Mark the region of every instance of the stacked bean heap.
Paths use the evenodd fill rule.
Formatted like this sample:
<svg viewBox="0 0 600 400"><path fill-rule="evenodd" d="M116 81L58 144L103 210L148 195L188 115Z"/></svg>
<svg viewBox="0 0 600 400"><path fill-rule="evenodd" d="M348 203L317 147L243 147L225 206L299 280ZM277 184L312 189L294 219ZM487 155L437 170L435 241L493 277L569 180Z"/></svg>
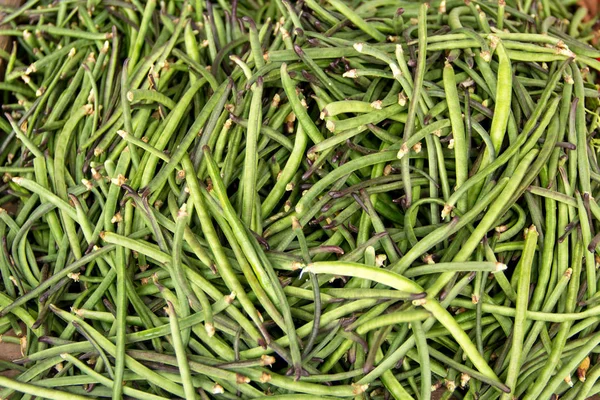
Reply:
<svg viewBox="0 0 600 400"><path fill-rule="evenodd" d="M0 377L0 398L164 398L381 399L429 399L433 390L468 399L547 399L556 393L563 399L582 399L600 391L600 294L597 275L600 237L600 172L595 135L600 122L597 82L600 52L591 45L599 36L597 20L586 21L586 11L557 0L408 2L324 0L164 1L28 1L19 9L2 9L3 34L15 40L12 52L0 52L4 64L0 125L0 332L16 331L17 337L4 335L1 340L21 344L22 359L0 363L1 369L18 371L14 379Z"/></svg>

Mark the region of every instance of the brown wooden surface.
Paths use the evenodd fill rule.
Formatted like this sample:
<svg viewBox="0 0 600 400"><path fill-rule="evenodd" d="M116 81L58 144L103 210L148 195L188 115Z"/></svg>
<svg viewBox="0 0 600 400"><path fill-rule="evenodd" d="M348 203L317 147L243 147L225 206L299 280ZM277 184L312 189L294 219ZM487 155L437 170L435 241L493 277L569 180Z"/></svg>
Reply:
<svg viewBox="0 0 600 400"><path fill-rule="evenodd" d="M600 0L579 0L578 4L588 9L588 16L591 17L597 14L600 8Z"/></svg>
<svg viewBox="0 0 600 400"><path fill-rule="evenodd" d="M21 357L20 346L16 344L0 342L0 360L12 361ZM6 371L0 373L0 375L9 376L13 376L17 374L17 371ZM8 332L7 331L6 335L11 335L13 334L12 330Z"/></svg>

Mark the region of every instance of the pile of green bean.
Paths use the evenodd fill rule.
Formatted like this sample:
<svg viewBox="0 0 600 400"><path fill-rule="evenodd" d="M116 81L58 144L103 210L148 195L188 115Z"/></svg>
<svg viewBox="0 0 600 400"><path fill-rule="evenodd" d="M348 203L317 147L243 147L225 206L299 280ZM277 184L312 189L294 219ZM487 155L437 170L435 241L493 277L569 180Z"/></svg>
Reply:
<svg viewBox="0 0 600 400"><path fill-rule="evenodd" d="M14 39L12 50L0 52L4 67L0 90L0 341L20 344L22 358L0 362L0 370L14 370L14 378L0 377L0 399L170 398L369 399L430 399L435 392L445 399L584 399L600 390L600 297L597 268L600 262L600 167L598 163L600 112L598 85L600 22L569 0L435 0L428 4L390 0L188 0L30 0L18 9L0 8L0 34Z"/></svg>

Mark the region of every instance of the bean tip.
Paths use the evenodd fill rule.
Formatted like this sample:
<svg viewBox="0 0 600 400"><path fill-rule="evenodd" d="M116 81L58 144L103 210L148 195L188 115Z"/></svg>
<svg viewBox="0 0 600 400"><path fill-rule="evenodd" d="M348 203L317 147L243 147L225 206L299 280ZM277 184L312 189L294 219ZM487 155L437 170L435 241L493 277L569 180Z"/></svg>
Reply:
<svg viewBox="0 0 600 400"><path fill-rule="evenodd" d="M216 332L214 325L211 323L206 323L205 325L205 329L209 338L214 336Z"/></svg>
<svg viewBox="0 0 600 400"><path fill-rule="evenodd" d="M269 382L272 378L272 376L268 373L263 371L259 380L261 383L265 383Z"/></svg>
<svg viewBox="0 0 600 400"><path fill-rule="evenodd" d="M331 120L328 120L326 123L326 127L330 132L334 132L335 130L335 122Z"/></svg>
<svg viewBox="0 0 600 400"><path fill-rule="evenodd" d="M301 231L302 227L297 217L296 216L292 216L291 218L292 224L292 228L295 230L300 229Z"/></svg>
<svg viewBox="0 0 600 400"><path fill-rule="evenodd" d="M449 204L445 204L441 213L441 217L444 218L448 217L451 213L454 207L453 206Z"/></svg>
<svg viewBox="0 0 600 400"><path fill-rule="evenodd" d="M371 101L370 106L373 108L377 110L381 110L383 108L383 104L382 100L376 100L372 102Z"/></svg>
<svg viewBox="0 0 600 400"><path fill-rule="evenodd" d="M351 383L353 394L357 396L362 395L360 394L365 393L369 386L369 384L365 384Z"/></svg>
<svg viewBox="0 0 600 400"><path fill-rule="evenodd" d="M216 383L215 383L211 389L213 394L222 394L224 393L224 389L220 384Z"/></svg>
<svg viewBox="0 0 600 400"><path fill-rule="evenodd" d="M357 70L355 69L350 69L342 74L342 77L347 78L357 78L358 76ZM322 117L321 119L323 119Z"/></svg>
<svg viewBox="0 0 600 400"><path fill-rule="evenodd" d="M183 203L177 213L177 219L183 219L187 218L189 214L188 215L187 208L187 204L185 203Z"/></svg>
<svg viewBox="0 0 600 400"><path fill-rule="evenodd" d="M312 268L313 264L309 264L305 265L302 265L300 269L300 273L299 278L300 280L305 272L307 273L312 272Z"/></svg>
<svg viewBox="0 0 600 400"><path fill-rule="evenodd" d="M493 272L498 272L506 270L508 267L507 265L503 263L497 262L496 264Z"/></svg>
<svg viewBox="0 0 600 400"><path fill-rule="evenodd" d="M567 270L563 273L563 277L564 275L569 280L572 275L572 270L573 272L572 268L567 268Z"/></svg>
<svg viewBox="0 0 600 400"><path fill-rule="evenodd" d="M275 357L268 355L263 354L261 357L261 365L264 366L270 366L274 364L276 360Z"/></svg>
<svg viewBox="0 0 600 400"><path fill-rule="evenodd" d="M446 379L444 383L446 387L446 389L450 392L454 392L456 389L456 383L452 380Z"/></svg>
<svg viewBox="0 0 600 400"><path fill-rule="evenodd" d="M511 389L507 386L503 384L498 385L499 389L505 393L511 393Z"/></svg>
<svg viewBox="0 0 600 400"><path fill-rule="evenodd" d="M424 306L427 302L426 298L419 298L421 299L416 299L412 301L412 304L415 306Z"/></svg>

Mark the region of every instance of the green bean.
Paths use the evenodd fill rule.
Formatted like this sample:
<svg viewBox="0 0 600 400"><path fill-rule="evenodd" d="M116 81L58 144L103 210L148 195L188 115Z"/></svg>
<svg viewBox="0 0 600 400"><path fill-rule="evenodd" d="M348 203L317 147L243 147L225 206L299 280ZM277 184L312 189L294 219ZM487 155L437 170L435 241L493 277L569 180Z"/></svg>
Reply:
<svg viewBox="0 0 600 400"><path fill-rule="evenodd" d="M21 130L17 125L10 115L6 114L5 115L16 135L23 143L28 149L30 151L37 157L43 158L44 157L42 153L38 148Z"/></svg>
<svg viewBox="0 0 600 400"><path fill-rule="evenodd" d="M496 98L495 103L497 105L494 110L494 116L490 130L490 137L494 146L495 153L498 153L504 137L507 127L511 105L510 101L512 88L512 75L511 60L508 55L501 40L497 40L496 45L496 49L499 59L499 66L497 84L495 94ZM485 167L488 162L489 156L489 152L486 148L486 154L482 163L481 167ZM496 40L492 38L492 41Z"/></svg>
<svg viewBox="0 0 600 400"><path fill-rule="evenodd" d="M507 266L501 263L493 262L466 262L458 264L455 263L435 263L435 264L413 267L403 273L405 277L415 277L427 274L434 274L451 270L454 271L476 271L481 272L485 271L492 272L499 272L507 269Z"/></svg>
<svg viewBox="0 0 600 400"><path fill-rule="evenodd" d="M403 114L398 115L405 107L398 104L394 104L384 109L372 111L370 113L340 121L327 120L327 129L334 133L345 131L369 124L376 124L385 119L394 117L400 119L404 119Z"/></svg>
<svg viewBox="0 0 600 400"><path fill-rule="evenodd" d="M296 90L293 82L288 73L287 64L283 63L280 68L281 80L283 87L296 117L302 126L309 138L316 144L322 141L324 138L310 118L308 114L299 100L295 90Z"/></svg>
<svg viewBox="0 0 600 400"><path fill-rule="evenodd" d="M410 139L413 133L417 111L417 105L420 100L424 74L427 49L427 25L426 18L429 5L424 2L419 8L419 22L418 26L419 38L418 44L419 50L417 62L417 70L414 78L413 87L413 91L409 105L408 115L404 129L403 138L405 142ZM408 170L408 159L402 158L402 168L403 184L406 195L406 205L409 206L412 202L412 188L410 184L410 176Z"/></svg>
<svg viewBox="0 0 600 400"><path fill-rule="evenodd" d="M129 143L134 144L155 156L167 162L171 161L170 157L165 154L142 140L136 138L127 132L123 130L116 131L120 137Z"/></svg>
<svg viewBox="0 0 600 400"><path fill-rule="evenodd" d="M468 173L467 149L464 123L461 114L456 86L454 71L450 63L446 63L443 71L444 81L444 85L450 118L452 131L455 157L456 173L456 188L462 186L467 179ZM460 199L458 206L461 211L466 211L466 199Z"/></svg>
<svg viewBox="0 0 600 400"><path fill-rule="evenodd" d="M516 388L517 376L520 370L520 366L521 354L525 332L524 326L528 306L529 294L529 285L533 261L538 234L534 226L528 229L526 236L526 242L520 264L519 277L519 282L517 290L517 295L515 317L515 321L513 327L510 360L507 371L506 385L514 392Z"/></svg>
<svg viewBox="0 0 600 400"><path fill-rule="evenodd" d="M429 312L418 310L413 311L403 311L394 313L390 313L376 317L360 325L357 330L357 333L361 335L375 329L386 326L407 322L414 322L423 320L430 316Z"/></svg>
<svg viewBox="0 0 600 400"><path fill-rule="evenodd" d="M588 310L576 313L548 313L537 311L527 311L526 318L538 321L552 322L575 321L587 318L595 315L598 311L598 307L593 307ZM509 317L515 317L515 310L509 307L499 306L483 303L482 307L483 311ZM461 300L456 300L452 302L453 305L470 309L474 308L476 306L467 301Z"/></svg>
<svg viewBox="0 0 600 400"><path fill-rule="evenodd" d="M259 126L261 122L259 118L262 114L262 107L261 103L263 88L263 82L260 77L252 89L252 100L250 108L248 133L247 136L244 163L243 188L242 196L243 202L242 221L248 226L255 226L252 224L254 209L256 188L255 187L257 163L257 155L256 148L258 140Z"/></svg>
<svg viewBox="0 0 600 400"><path fill-rule="evenodd" d="M394 289L410 293L421 293L422 289L418 285L398 274L385 270L378 269L355 263L327 262L315 262L303 268L302 271L317 273L323 273L349 275L348 272L352 272L352 275L363 279L379 280L390 283Z"/></svg>
<svg viewBox="0 0 600 400"><path fill-rule="evenodd" d="M336 9L358 27L374 39L379 42L385 42L385 35L384 35L376 29L372 27L368 24L356 13L350 8L340 1L339 0L329 1Z"/></svg>
<svg viewBox="0 0 600 400"><path fill-rule="evenodd" d="M158 103L172 110L176 105L176 103L168 97L156 91L147 90L143 89L135 89L127 92L127 100L132 103L135 103L143 101L149 101Z"/></svg>
<svg viewBox="0 0 600 400"><path fill-rule="evenodd" d="M186 398L195 398L195 389L192 380L190 369L185 352L185 348L180 334L178 321L177 320L177 316L173 307L173 304L167 301L167 312L169 315L171 329L171 333L174 345L180 372L182 376L183 384Z"/></svg>
<svg viewBox="0 0 600 400"><path fill-rule="evenodd" d="M571 399L595 392L596 366L568 391L569 376L578 365L581 378L597 338L599 308L595 264L600 254L596 195L600 178L594 134L600 124L596 89L600 52L594 48L594 17L583 23L583 7L542 0L537 10L531 3L435 1L432 15L425 4L397 4L394 0L306 2L240 0L204 2L152 1L64 1L47 7L47 1L30 0L21 8L6 8L6 32L19 44L0 54L7 68L0 89L5 114L0 120L0 174L0 272L0 333L12 328L26 339L5 339L22 347L17 383L62 391L59 396L125 397L248 398L360 397L428 398L443 384L443 397L536 399L557 393ZM277 356L282 365L269 371ZM16 391L5 387L0 398Z"/></svg>
<svg viewBox="0 0 600 400"><path fill-rule="evenodd" d="M551 190L535 186L531 186L527 189L530 193L546 197L555 201L558 201L562 203L574 207L578 206L576 200L569 196L562 193L551 191Z"/></svg>
<svg viewBox="0 0 600 400"><path fill-rule="evenodd" d="M292 150L293 146L290 140L286 137L272 128L263 125L259 128L261 133L285 147L287 149ZM231 120L237 124L243 127L248 128L248 121L236 117L234 118L230 115Z"/></svg>
<svg viewBox="0 0 600 400"><path fill-rule="evenodd" d="M22 382L16 381L7 377L0 376L0 383L3 387L16 390L20 392L49 399L58 400L82 400L88 398L85 396L81 396L53 389L44 388L39 386Z"/></svg>
<svg viewBox="0 0 600 400"><path fill-rule="evenodd" d="M151 0L146 3L142 19L140 23L140 28L135 37L135 41L133 45L130 49L129 59L130 61L128 68L128 74L132 73L133 67L137 64L142 46L143 46L147 30L150 24L150 19L153 13L156 6L156 0Z"/></svg>
<svg viewBox="0 0 600 400"><path fill-rule="evenodd" d="M369 113L379 108L381 104L376 102L370 103L365 101L353 100L347 101L335 101L327 104L321 111L320 117L323 119L336 116L340 114L351 113Z"/></svg>

